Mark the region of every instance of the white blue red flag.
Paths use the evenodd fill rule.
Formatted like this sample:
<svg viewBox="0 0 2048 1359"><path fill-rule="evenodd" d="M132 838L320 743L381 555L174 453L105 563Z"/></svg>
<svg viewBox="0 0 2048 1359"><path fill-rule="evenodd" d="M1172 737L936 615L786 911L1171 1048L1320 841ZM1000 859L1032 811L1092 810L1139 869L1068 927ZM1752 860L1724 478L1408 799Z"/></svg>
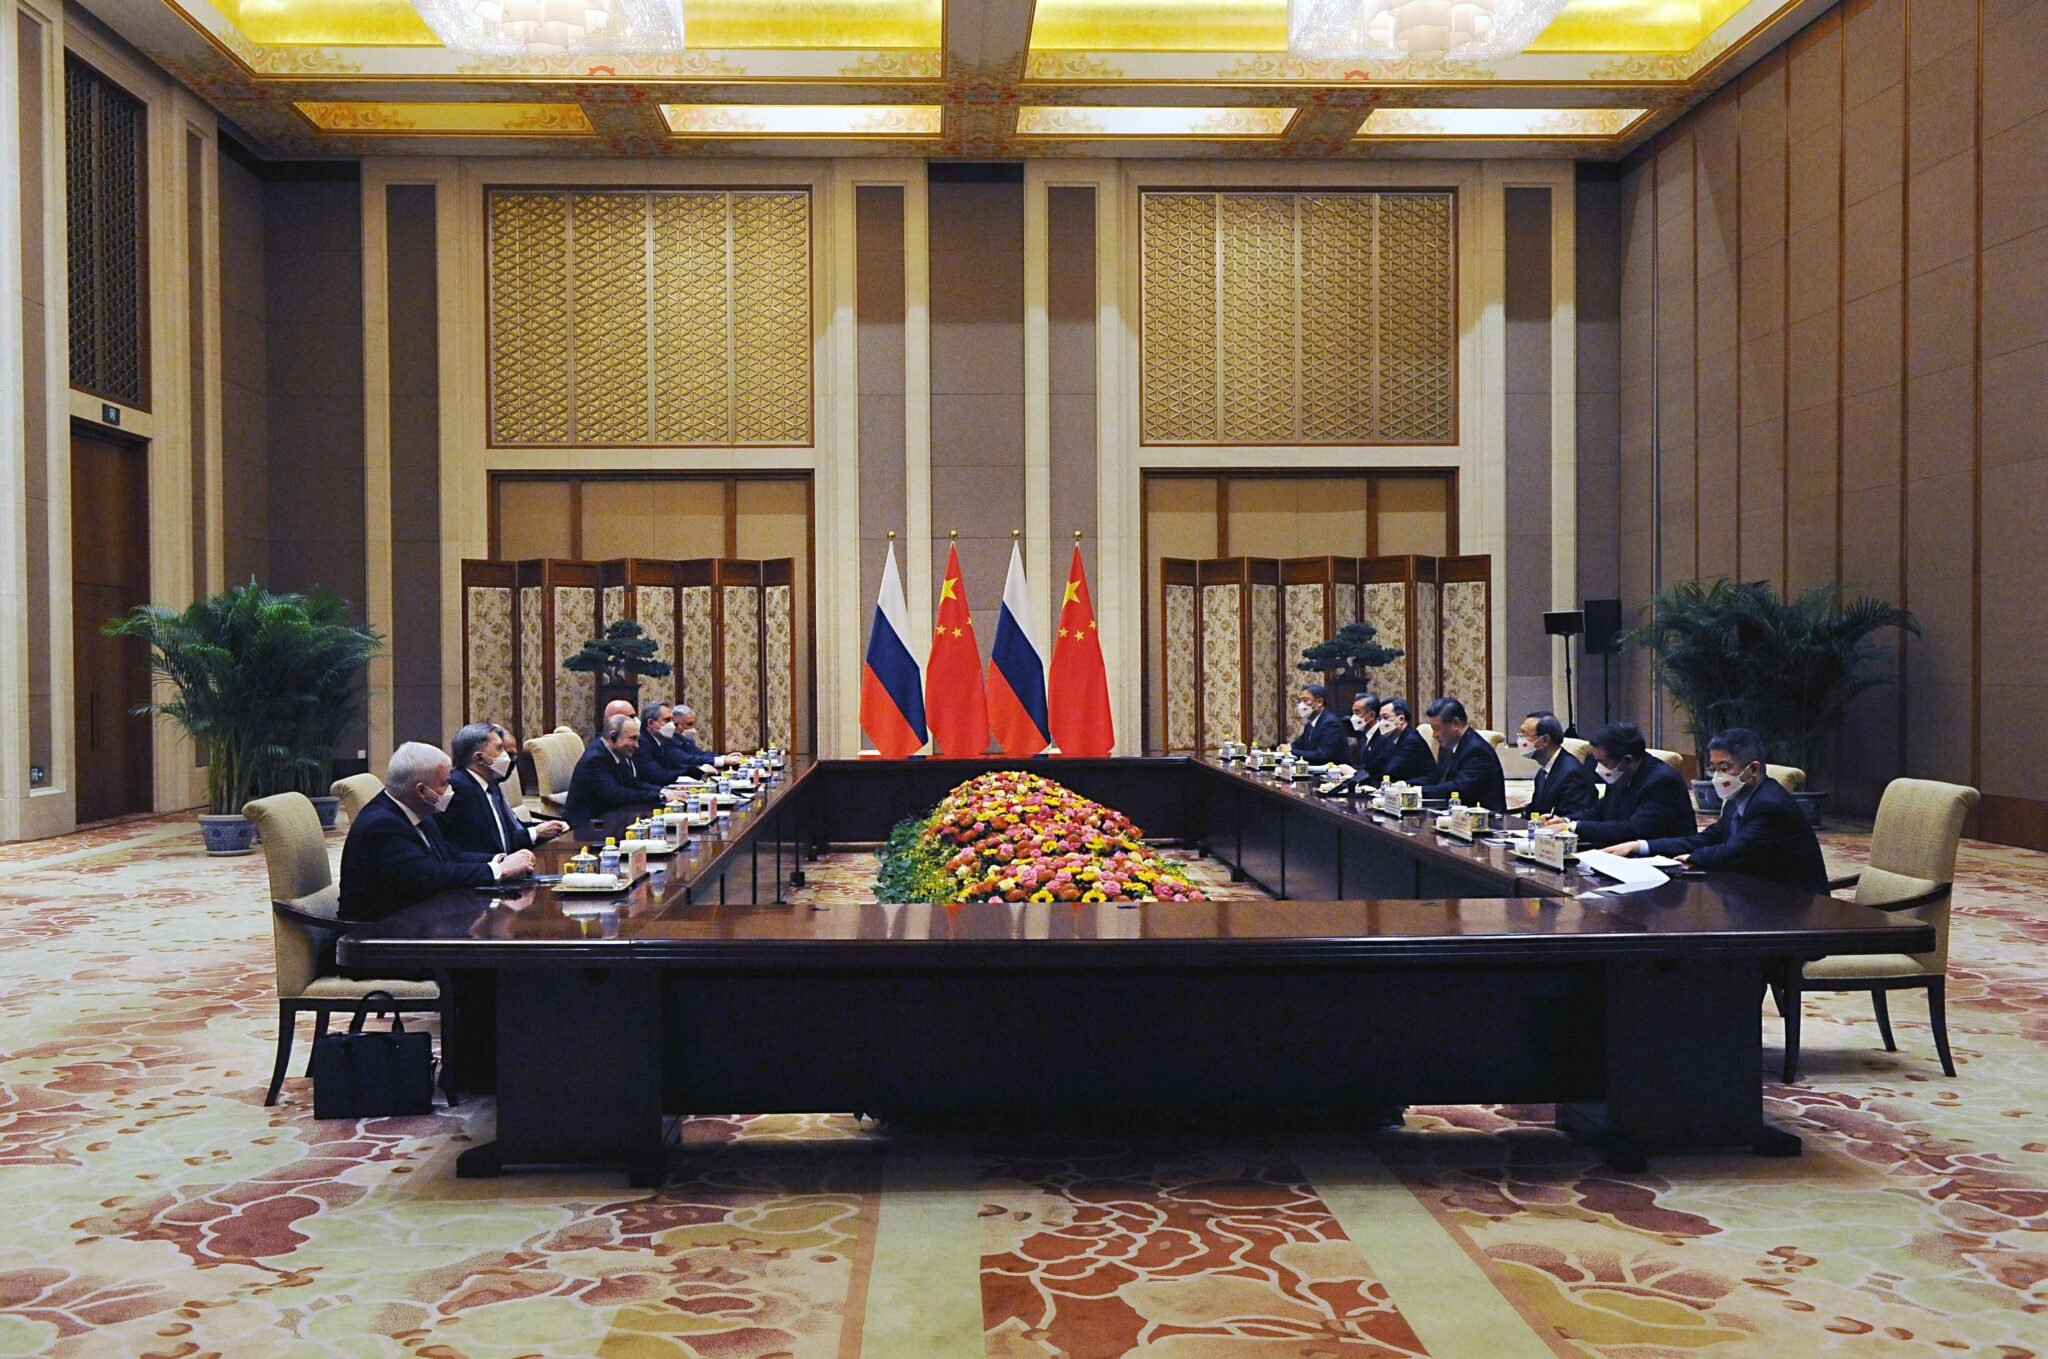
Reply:
<svg viewBox="0 0 2048 1359"><path fill-rule="evenodd" d="M1049 743L1044 661L1031 638L1032 617L1020 546L1015 542L1001 603L986 686L989 727L1004 754L1013 757L1038 755Z"/></svg>
<svg viewBox="0 0 2048 1359"><path fill-rule="evenodd" d="M887 758L906 758L920 750L928 740L920 668L904 641L908 631L907 606L891 541L879 592L862 675L859 720L877 750Z"/></svg>

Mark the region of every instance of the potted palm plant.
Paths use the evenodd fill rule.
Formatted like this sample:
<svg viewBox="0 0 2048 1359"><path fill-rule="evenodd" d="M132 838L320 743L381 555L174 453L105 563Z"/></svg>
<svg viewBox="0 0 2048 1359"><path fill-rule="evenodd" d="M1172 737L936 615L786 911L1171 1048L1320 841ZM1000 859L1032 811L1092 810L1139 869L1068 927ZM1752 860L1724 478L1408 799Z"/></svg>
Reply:
<svg viewBox="0 0 2048 1359"><path fill-rule="evenodd" d="M1911 613L1876 598L1843 599L1836 584L1820 584L1787 599L1763 582L1738 583L1720 579L1710 583L1685 582L1659 594L1645 606L1650 618L1623 638L1626 643L1648 647L1655 657L1657 680L1683 714L1703 768L1706 742L1715 730L1741 725L1757 730L1776 761L1799 767L1813 780L1854 700L1874 688L1892 682L1895 676L1877 671L1878 633L1895 627L1917 635L1920 629ZM1811 784L1797 796L1817 825L1829 793ZM1705 811L1719 808L1710 782L1694 781L1695 794Z"/></svg>
<svg viewBox="0 0 2048 1359"><path fill-rule="evenodd" d="M273 793L316 786L332 744L360 699L340 697L381 644L375 633L346 623L346 603L318 588L305 595L271 593L252 581L181 609L148 604L103 625L107 635L142 638L149 646L151 670L172 696L134 709L137 715L163 715L178 725L206 754L208 802L200 821L208 852L217 855L250 853L255 828L240 812L246 801ZM332 715L337 706L344 715L336 727Z"/></svg>

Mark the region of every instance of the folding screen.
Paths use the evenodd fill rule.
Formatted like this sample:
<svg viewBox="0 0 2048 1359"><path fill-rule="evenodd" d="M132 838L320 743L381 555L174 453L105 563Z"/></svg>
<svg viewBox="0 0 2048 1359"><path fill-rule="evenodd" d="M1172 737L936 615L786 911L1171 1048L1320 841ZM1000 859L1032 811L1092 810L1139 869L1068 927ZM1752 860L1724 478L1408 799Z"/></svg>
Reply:
<svg viewBox="0 0 2048 1359"><path fill-rule="evenodd" d="M1200 665L1199 748L1210 751L1225 740L1238 739L1270 745L1286 730L1281 717L1279 561L1272 559L1231 557L1199 562L1200 610L1197 618Z"/></svg>
<svg viewBox="0 0 2048 1359"><path fill-rule="evenodd" d="M1280 563L1283 594L1284 625L1281 664L1284 690L1289 693L1314 676L1298 669L1303 651L1332 638L1338 629L1359 619L1359 558L1320 556L1285 559Z"/></svg>
<svg viewBox="0 0 2048 1359"><path fill-rule="evenodd" d="M1166 558L1161 560L1162 581L1161 660L1163 713L1165 727L1163 749L1170 753L1200 751L1199 734L1200 676L1198 663L1199 563L1193 560Z"/></svg>
<svg viewBox="0 0 2048 1359"><path fill-rule="evenodd" d="M1441 628L1440 641L1442 691L1463 700L1474 725L1494 730L1492 703L1490 557L1485 555L1442 557L1438 562Z"/></svg>
<svg viewBox="0 0 2048 1359"><path fill-rule="evenodd" d="M517 720L515 693L518 686L516 597L519 570L514 562L464 561L461 571L464 622L463 641L463 709L466 714L497 714L485 720L513 723Z"/></svg>

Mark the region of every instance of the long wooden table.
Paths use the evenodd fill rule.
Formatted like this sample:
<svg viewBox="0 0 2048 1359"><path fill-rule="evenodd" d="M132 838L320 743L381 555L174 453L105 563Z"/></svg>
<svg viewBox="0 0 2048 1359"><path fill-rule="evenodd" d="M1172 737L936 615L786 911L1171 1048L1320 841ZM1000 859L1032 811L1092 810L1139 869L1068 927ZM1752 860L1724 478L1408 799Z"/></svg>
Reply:
<svg viewBox="0 0 2048 1359"><path fill-rule="evenodd" d="M827 762L798 767L714 835L617 899L570 899L538 885L513 898L454 891L354 931L339 947L350 966L489 970L496 974L497 1141L464 1153L460 1174L493 1174L508 1166L618 1165L638 1183L659 1182L666 1114L844 1110L898 1119L1217 1123L1306 1118L1369 1127L1407 1103L1555 1103L1560 1126L1630 1165L1652 1152L1740 1147L1787 1155L1799 1144L1761 1119L1761 997L1767 970L1830 954L1924 951L1934 945L1928 925L1745 877L1704 875L1621 897L1574 873L1555 873L1315 797L1312 792L1197 759ZM921 813L962 779L987 768L1036 769L1127 813L1150 835L1200 847L1287 900L1147 905L786 905L783 886L822 848L880 841L899 817Z"/></svg>

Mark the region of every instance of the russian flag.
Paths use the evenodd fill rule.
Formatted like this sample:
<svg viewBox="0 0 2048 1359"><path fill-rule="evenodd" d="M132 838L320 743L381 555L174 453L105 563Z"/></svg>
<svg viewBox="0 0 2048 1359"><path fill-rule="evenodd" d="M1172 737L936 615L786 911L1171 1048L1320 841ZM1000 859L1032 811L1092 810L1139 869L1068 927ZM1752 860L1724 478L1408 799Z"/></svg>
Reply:
<svg viewBox="0 0 2048 1359"><path fill-rule="evenodd" d="M1013 757L1034 756L1043 751L1050 741L1043 660L1032 641L1029 599L1019 543L1015 541L999 614L986 687L990 728L1004 754Z"/></svg>
<svg viewBox="0 0 2048 1359"><path fill-rule="evenodd" d="M888 550L864 664L858 718L876 748L886 758L906 758L918 752L927 742L921 671L904 640L908 630L907 608L892 541Z"/></svg>

